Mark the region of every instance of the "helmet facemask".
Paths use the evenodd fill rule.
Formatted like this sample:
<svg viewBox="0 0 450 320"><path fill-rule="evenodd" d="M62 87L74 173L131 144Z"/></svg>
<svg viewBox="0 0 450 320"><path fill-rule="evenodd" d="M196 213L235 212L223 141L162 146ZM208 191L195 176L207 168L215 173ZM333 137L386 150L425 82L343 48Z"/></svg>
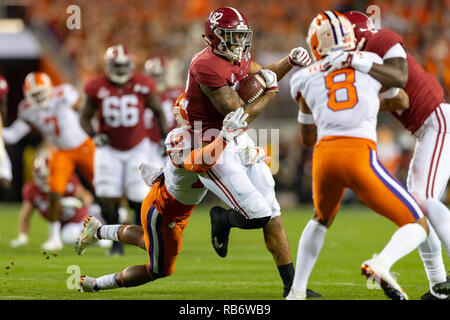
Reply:
<svg viewBox="0 0 450 320"><path fill-rule="evenodd" d="M110 60L106 62L106 71L109 79L113 82L119 84L123 84L127 82L131 77L132 72L134 68L134 66L133 62L129 60L124 62L120 62L112 60Z"/></svg>
<svg viewBox="0 0 450 320"><path fill-rule="evenodd" d="M213 32L220 39L220 43L218 47L219 54L223 55L232 60L240 62L242 58L243 53L250 47L252 39L252 30L246 29L231 29L215 28Z"/></svg>

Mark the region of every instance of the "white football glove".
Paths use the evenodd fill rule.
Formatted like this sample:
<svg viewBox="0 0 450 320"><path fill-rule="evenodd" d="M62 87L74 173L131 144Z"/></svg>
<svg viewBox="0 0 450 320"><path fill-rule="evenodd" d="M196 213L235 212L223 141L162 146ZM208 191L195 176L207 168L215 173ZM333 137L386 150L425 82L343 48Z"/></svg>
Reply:
<svg viewBox="0 0 450 320"><path fill-rule="evenodd" d="M148 186L152 186L154 182L155 178L156 178L162 173L164 168L156 168L147 164L143 163L140 164L139 168L141 172L141 177Z"/></svg>
<svg viewBox="0 0 450 320"><path fill-rule="evenodd" d="M231 141L246 131L248 127L246 120L248 116L244 111L242 107L228 114L223 121L223 125L220 134L221 137L227 142Z"/></svg>
<svg viewBox="0 0 450 320"><path fill-rule="evenodd" d="M293 49L292 49L288 57L288 60L291 65L295 67L304 67L310 64L311 63L311 59L307 51L307 50L302 47L298 47Z"/></svg>
<svg viewBox="0 0 450 320"><path fill-rule="evenodd" d="M254 146L248 146L248 147L240 149L238 152L240 158L242 163L245 165L243 166L248 166L252 165L257 162L258 162L267 158L264 150L262 147Z"/></svg>
<svg viewBox="0 0 450 320"><path fill-rule="evenodd" d="M260 70L261 75L264 77L266 84L266 92L278 92L277 75L272 71L268 69L264 69Z"/></svg>
<svg viewBox="0 0 450 320"><path fill-rule="evenodd" d="M79 209L83 207L84 206L83 202L79 199L74 197L63 197L62 199L61 197L60 203L62 207L72 209Z"/></svg>
<svg viewBox="0 0 450 320"><path fill-rule="evenodd" d="M27 245L28 243L28 235L24 233L20 233L17 239L12 240L10 241L10 245L13 249L14 248Z"/></svg>
<svg viewBox="0 0 450 320"><path fill-rule="evenodd" d="M325 62L323 71L325 71L327 75L336 70L344 68L351 67L359 71L364 73L368 73L372 67L373 61L365 57L357 52L351 52L337 51L332 53L325 58L326 62Z"/></svg>

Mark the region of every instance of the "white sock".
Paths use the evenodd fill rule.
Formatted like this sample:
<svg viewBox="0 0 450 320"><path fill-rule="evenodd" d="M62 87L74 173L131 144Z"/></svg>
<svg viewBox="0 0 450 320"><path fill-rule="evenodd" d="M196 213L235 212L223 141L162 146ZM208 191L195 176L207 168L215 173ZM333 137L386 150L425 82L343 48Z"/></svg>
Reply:
<svg viewBox="0 0 450 320"><path fill-rule="evenodd" d="M430 198L423 201L422 204L426 211L426 215L429 221L433 227L442 243L447 254L450 258L450 212L448 208L442 203L438 199Z"/></svg>
<svg viewBox="0 0 450 320"><path fill-rule="evenodd" d="M415 249L422 243L426 240L427 236L425 229L417 223L409 223L399 228L393 235L388 243L382 251L376 258L384 262L386 266L389 270L394 263L411 252Z"/></svg>
<svg viewBox="0 0 450 320"><path fill-rule="evenodd" d="M310 220L304 229L300 238L298 247L295 274L292 286L298 290L306 290L309 277L316 262L323 245L325 236L327 229L325 226L314 220Z"/></svg>
<svg viewBox="0 0 450 320"><path fill-rule="evenodd" d="M429 226L430 233L427 239L418 247L419 253L422 259L428 279L430 283L430 290L435 284L447 281L446 280L446 272L443 260L442 253L441 244L435 232L431 226Z"/></svg>
<svg viewBox="0 0 450 320"><path fill-rule="evenodd" d="M100 228L100 238L102 239L106 239L115 241L119 241L118 236L118 232L123 225L117 224L115 225L102 225Z"/></svg>
<svg viewBox="0 0 450 320"><path fill-rule="evenodd" d="M100 277L96 279L96 283L97 287L101 290L104 290L118 288L119 286L116 281L115 278L115 273L113 274L105 275Z"/></svg>
<svg viewBox="0 0 450 320"><path fill-rule="evenodd" d="M49 239L55 239L60 240L61 238L61 222L59 221L53 221L55 222L50 222L48 223L48 227Z"/></svg>

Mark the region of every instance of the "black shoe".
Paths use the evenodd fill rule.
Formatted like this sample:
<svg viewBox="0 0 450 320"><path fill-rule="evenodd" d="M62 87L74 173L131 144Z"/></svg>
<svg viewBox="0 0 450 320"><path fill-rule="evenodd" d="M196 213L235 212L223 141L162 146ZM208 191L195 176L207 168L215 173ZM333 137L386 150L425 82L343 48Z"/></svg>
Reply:
<svg viewBox="0 0 450 320"><path fill-rule="evenodd" d="M229 234L231 228L227 222L226 218L227 210L217 206L210 209L211 227L211 238L212 246L219 256L223 258L227 255L227 251L229 239Z"/></svg>
<svg viewBox="0 0 450 320"><path fill-rule="evenodd" d="M109 252L109 256L123 256L124 254L124 246L122 242L113 241L113 243Z"/></svg>
<svg viewBox="0 0 450 320"><path fill-rule="evenodd" d="M309 289L307 289L306 292L306 297L309 298L322 298L322 296L321 294ZM283 292L283 297L286 298L290 292L291 286L285 286Z"/></svg>
<svg viewBox="0 0 450 320"><path fill-rule="evenodd" d="M448 295L450 294L450 282L447 276L447 280L446 282L442 282L437 284L433 286L433 289L436 293Z"/></svg>
<svg viewBox="0 0 450 320"><path fill-rule="evenodd" d="M306 292L306 297L309 298L322 298L322 295L321 294L309 289L307 289Z"/></svg>
<svg viewBox="0 0 450 320"><path fill-rule="evenodd" d="M448 297L444 299L441 299L432 294L429 290L428 292L421 296L421 300L450 300L450 298Z"/></svg>

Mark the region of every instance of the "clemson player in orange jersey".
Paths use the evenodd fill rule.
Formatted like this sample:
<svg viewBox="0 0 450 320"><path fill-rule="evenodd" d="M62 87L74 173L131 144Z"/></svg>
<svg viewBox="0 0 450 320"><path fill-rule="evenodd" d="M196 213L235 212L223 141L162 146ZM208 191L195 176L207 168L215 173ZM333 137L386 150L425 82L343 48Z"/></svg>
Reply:
<svg viewBox="0 0 450 320"><path fill-rule="evenodd" d="M243 109L239 108L225 117L220 135L213 142L201 149L192 149L193 143L192 138L193 134L187 121L179 118L184 112L181 108L174 112L181 127L172 130L167 136L165 142L167 150L169 156L164 167L159 170L144 164L140 166L143 180L152 187L141 205L141 216L142 226L134 225L103 225L93 217L86 218L85 227L79 238L77 245L77 254L83 254L87 247L101 239L108 239L138 246L147 251L149 262L145 265L131 266L119 272L95 278L87 276L80 276L80 290L84 292L94 292L112 288L138 286L157 279L171 275L174 271L175 263L182 246L182 234L196 205L201 202L207 191L200 181L197 173L206 171L216 163L227 143L243 133L247 128L246 119L249 115L244 113Z"/></svg>
<svg viewBox="0 0 450 320"><path fill-rule="evenodd" d="M67 83L53 87L50 77L44 72L32 72L26 76L23 87L25 100L21 101L18 108L18 119L9 127L3 129L3 136L5 143L13 144L17 142L34 128L38 130L51 148L49 183L50 189L50 205L48 215L50 223L50 238L41 246L47 250L57 250L62 248L62 242L60 238L61 223L60 225L61 206L60 202L63 197L68 182L74 172L75 168L79 170L88 183L92 183L93 175L93 164L95 145L93 141L84 131L81 127L76 109L79 98L79 94L75 87Z"/></svg>
<svg viewBox="0 0 450 320"><path fill-rule="evenodd" d="M394 263L415 249L426 240L428 233L427 222L417 202L399 182L389 174L377 159L376 144L376 133L377 117L380 107L379 92L388 100L395 100L385 105L405 109L409 108L409 100L403 90L382 88L381 84L369 75L352 68L345 68L329 73L325 72L330 65L329 57L343 51L354 50L356 45L355 37L352 25L346 17L334 11L325 11L314 18L309 29L307 40L316 62L294 74L291 80L291 94L300 107L299 116L300 130L303 142L310 147L315 146L313 157L313 198L315 214L305 227L299 241L296 270L292 287L287 299L294 300L305 299L307 282L324 242L325 235L339 209L340 203L346 188L351 188L369 208L394 222L399 228L381 253L361 265L362 273L368 278L375 279L382 287L386 295L392 299L406 300L408 296L388 271ZM382 59L374 53L366 52L354 52L377 63L381 63Z"/></svg>

